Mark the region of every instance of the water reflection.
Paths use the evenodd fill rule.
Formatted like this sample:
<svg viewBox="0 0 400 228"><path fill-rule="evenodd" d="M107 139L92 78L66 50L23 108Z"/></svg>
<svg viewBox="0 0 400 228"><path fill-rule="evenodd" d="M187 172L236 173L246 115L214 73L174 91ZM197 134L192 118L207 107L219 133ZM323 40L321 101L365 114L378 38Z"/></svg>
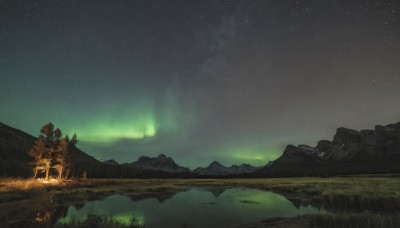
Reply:
<svg viewBox="0 0 400 228"><path fill-rule="evenodd" d="M213 197L218 197L227 190L233 188L229 186L200 186L202 187L197 187L198 190L203 191L207 191L213 194L215 196Z"/></svg>
<svg viewBox="0 0 400 228"><path fill-rule="evenodd" d="M151 199L149 198L156 199L159 203L163 203L166 200L171 198L177 194L179 192L173 192L167 191L165 192L155 192L145 193L137 195L130 195L129 198L133 201L139 201L145 199Z"/></svg>
<svg viewBox="0 0 400 228"><path fill-rule="evenodd" d="M173 194L167 194L160 198L131 197L123 195L112 195L104 199L85 203L83 207L79 208L72 206L69 207L66 215L58 220L56 224L68 224L72 222L83 221L87 220L91 216L105 217L126 225L133 225L150 227L236 227L241 224L246 223L257 222L267 218L280 217L292 217L297 215L313 213L320 213L321 211L310 206L301 206L297 208L288 200L284 197L278 194L255 189L245 188L209 187L195 187L190 190Z"/></svg>

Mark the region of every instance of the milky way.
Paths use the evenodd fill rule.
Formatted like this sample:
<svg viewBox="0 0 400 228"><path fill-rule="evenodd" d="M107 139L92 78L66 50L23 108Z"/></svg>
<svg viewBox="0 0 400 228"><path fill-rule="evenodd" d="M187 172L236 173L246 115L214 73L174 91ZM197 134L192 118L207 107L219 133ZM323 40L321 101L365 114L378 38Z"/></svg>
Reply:
<svg viewBox="0 0 400 228"><path fill-rule="evenodd" d="M373 128L375 124L385 124L400 121L400 1L390 1L165 1L22 1L6 0L0 2L0 121L37 136L41 126L51 121L65 133L77 133L81 149L99 159L114 159L120 162L132 162L142 155L153 156L163 153L174 158L178 163L191 167L203 166L216 159L225 165L241 163L262 165L278 157L287 144L314 144L321 139L331 139L337 127L343 126L356 129Z"/></svg>

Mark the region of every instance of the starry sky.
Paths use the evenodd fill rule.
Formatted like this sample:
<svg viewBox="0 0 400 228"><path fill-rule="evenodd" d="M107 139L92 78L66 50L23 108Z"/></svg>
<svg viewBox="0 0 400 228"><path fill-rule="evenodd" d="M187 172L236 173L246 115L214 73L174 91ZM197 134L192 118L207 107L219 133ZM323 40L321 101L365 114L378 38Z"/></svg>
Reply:
<svg viewBox="0 0 400 228"><path fill-rule="evenodd" d="M355 129L373 128L377 124L387 124L400 121L400 1L287 0L221 1L198 0L122 1L111 0L31 1L1 0L0 6L0 121L36 136L41 126L51 121L65 133L77 133L81 149L99 159L114 159L121 163L135 161L140 155L153 156L163 153L174 158L177 163L192 168L206 165L215 160L225 165L245 163L262 165L279 157L287 144L308 144L313 146L321 139L332 139L337 127L342 126Z"/></svg>

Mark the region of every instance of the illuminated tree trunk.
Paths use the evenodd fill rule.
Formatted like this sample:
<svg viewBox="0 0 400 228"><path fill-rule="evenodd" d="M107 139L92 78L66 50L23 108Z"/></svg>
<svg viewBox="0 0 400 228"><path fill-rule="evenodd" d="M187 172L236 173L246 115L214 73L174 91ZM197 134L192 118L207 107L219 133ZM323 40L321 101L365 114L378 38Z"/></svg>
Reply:
<svg viewBox="0 0 400 228"><path fill-rule="evenodd" d="M59 170L59 177L57 178L62 179L63 167L62 165Z"/></svg>
<svg viewBox="0 0 400 228"><path fill-rule="evenodd" d="M46 171L46 175L45 179L48 180L49 178L49 168L47 168Z"/></svg>
<svg viewBox="0 0 400 228"><path fill-rule="evenodd" d="M66 173L65 177L67 180L69 175L70 169L67 169L67 173Z"/></svg>
<svg viewBox="0 0 400 228"><path fill-rule="evenodd" d="M38 167L35 168L34 178L35 180L38 172Z"/></svg>
<svg viewBox="0 0 400 228"><path fill-rule="evenodd" d="M49 178L49 173L51 166L50 165L51 161L47 160L49 161L46 161L46 175L45 179L48 180Z"/></svg>

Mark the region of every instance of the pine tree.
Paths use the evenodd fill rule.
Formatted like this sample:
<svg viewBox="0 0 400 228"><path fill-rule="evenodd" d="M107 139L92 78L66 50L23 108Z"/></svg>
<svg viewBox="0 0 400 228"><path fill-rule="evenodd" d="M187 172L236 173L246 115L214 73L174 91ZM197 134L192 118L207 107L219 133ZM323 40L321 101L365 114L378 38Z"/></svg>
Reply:
<svg viewBox="0 0 400 228"><path fill-rule="evenodd" d="M65 178L68 178L69 171L72 166L73 161L72 150L75 145L78 141L75 133L73 137L70 141L68 135L65 136L65 138L60 140L58 144L58 147L55 159L56 163L57 164L53 167L57 170L59 176L57 178L62 179L64 172L67 171Z"/></svg>
<svg viewBox="0 0 400 228"><path fill-rule="evenodd" d="M39 138L35 141L33 146L31 150L30 149L29 154L33 159L35 165L34 172L34 177L35 179L39 171L42 173L45 172L46 174L46 179L50 178L49 177L49 173L52 165L52 156L54 145L53 147L54 137L54 126L52 123L48 123L41 128Z"/></svg>
<svg viewBox="0 0 400 228"><path fill-rule="evenodd" d="M32 157L34 166L35 166L34 171L34 178L36 178L39 171L44 172L45 172L46 168L46 163L45 161L47 149L43 140L39 139L35 141L33 146L28 152L31 157Z"/></svg>
<svg viewBox="0 0 400 228"><path fill-rule="evenodd" d="M59 179L62 179L63 172L66 166L66 162L69 151L68 145L69 141L68 136L65 137L65 138L58 143L58 146L55 158L55 165L52 167L57 170Z"/></svg>
<svg viewBox="0 0 400 228"><path fill-rule="evenodd" d="M77 138L76 133L75 133L72 138L71 140L67 140L66 142L68 143L68 153L64 155L65 162L65 166L67 169L67 173L66 177L68 178L68 174L70 170L73 165L73 159L74 161L73 152L74 150L77 143L78 143L78 139Z"/></svg>
<svg viewBox="0 0 400 228"><path fill-rule="evenodd" d="M36 178L39 171L41 173L46 172L46 179L48 179L52 169L55 169L58 174L58 178L62 179L64 171L68 168L68 171L66 177L68 177L69 168L72 164L72 157L71 148L75 146L78 141L75 133L73 137L70 141L68 135L62 138L62 133L60 129L54 130L54 126L51 122L43 126L40 132L39 138L35 141L33 146L29 153L33 160L34 167L34 178Z"/></svg>

